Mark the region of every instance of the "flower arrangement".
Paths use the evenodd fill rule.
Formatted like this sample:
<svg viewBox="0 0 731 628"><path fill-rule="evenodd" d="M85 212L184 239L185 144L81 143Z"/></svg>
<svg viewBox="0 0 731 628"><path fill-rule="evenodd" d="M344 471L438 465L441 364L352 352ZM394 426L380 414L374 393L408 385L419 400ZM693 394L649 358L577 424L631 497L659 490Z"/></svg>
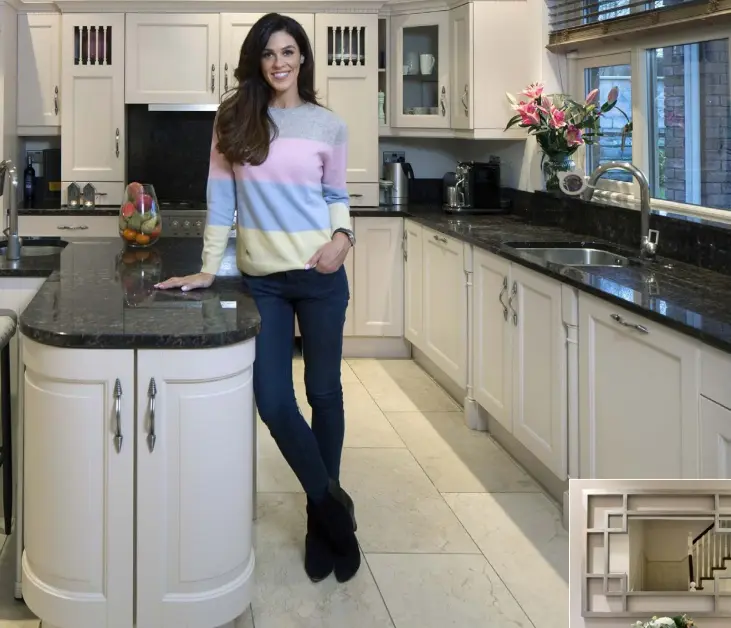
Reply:
<svg viewBox="0 0 731 628"><path fill-rule="evenodd" d="M627 114L617 106L619 91L616 86L611 89L604 104L598 105L599 89L593 89L582 104L563 94L545 95L543 83L533 83L520 93L521 100L508 93L507 97L516 113L508 122L506 130L516 126L527 129L530 136L534 135L543 153L542 164L548 189L558 189L558 172L573 169L573 163L570 158L581 145L595 144L602 135L601 128L601 117L616 108L627 120L622 133L622 149L632 130L632 125ZM551 168L546 167L547 162Z"/></svg>
<svg viewBox="0 0 731 628"><path fill-rule="evenodd" d="M695 625L692 619L689 618L685 615L669 618L671 617L654 617L649 621L644 623L639 621L631 625L634 628L691 628Z"/></svg>

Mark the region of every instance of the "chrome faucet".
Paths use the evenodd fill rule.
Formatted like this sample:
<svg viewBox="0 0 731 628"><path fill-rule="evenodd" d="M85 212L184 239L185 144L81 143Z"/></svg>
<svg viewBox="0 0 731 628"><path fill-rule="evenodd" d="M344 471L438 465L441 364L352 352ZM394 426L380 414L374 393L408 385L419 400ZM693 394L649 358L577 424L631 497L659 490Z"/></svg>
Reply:
<svg viewBox="0 0 731 628"><path fill-rule="evenodd" d="M581 199L588 202L592 199L598 179L610 170L623 170L632 174L639 184L641 193L640 203L641 221L641 234L640 257L644 259L654 259L659 239L659 231L650 229L650 192L648 180L641 170L629 162L621 162L611 161L600 165L590 175L586 189L581 194Z"/></svg>
<svg viewBox="0 0 731 628"><path fill-rule="evenodd" d="M9 261L16 261L20 259L21 247L18 224L18 210L17 197L18 177L16 168L11 160L5 160L0 163L0 197L3 197L6 175L10 183L9 202L9 207L7 211L7 226L3 232L7 238L6 249L6 259Z"/></svg>

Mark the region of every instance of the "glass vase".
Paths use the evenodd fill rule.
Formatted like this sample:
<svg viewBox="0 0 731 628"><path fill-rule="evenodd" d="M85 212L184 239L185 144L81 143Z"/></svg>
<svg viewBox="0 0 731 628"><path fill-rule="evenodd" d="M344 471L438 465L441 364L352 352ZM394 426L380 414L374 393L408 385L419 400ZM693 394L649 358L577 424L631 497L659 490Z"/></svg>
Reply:
<svg viewBox="0 0 731 628"><path fill-rule="evenodd" d="M576 166L571 155L563 153L561 154L544 154L542 167L545 187L545 190L549 192L560 191L558 174L562 172L570 172L574 170Z"/></svg>
<svg viewBox="0 0 731 628"><path fill-rule="evenodd" d="M146 248L156 243L161 234L161 219L158 200L153 186L149 184L144 184L133 182L128 185L125 192L125 198L121 206L119 216L119 233L129 247L136 248Z"/></svg>

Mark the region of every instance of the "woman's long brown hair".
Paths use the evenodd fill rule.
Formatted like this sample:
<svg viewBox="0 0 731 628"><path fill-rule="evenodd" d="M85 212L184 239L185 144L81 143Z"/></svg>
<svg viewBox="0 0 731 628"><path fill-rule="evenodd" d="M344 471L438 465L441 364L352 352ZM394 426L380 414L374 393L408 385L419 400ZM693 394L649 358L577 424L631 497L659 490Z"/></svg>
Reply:
<svg viewBox="0 0 731 628"><path fill-rule="evenodd" d="M242 45L239 62L234 74L238 82L237 86L226 95L219 108L215 123L218 140L218 149L231 164L242 164L261 165L268 156L270 143L276 136L278 130L268 111L274 92L262 74L261 67L262 57L271 36L275 33L285 31L295 40L304 58L299 70L297 85L300 98L307 103L318 104L314 86L314 62L311 44L301 24L292 18L271 12L259 19L252 27Z"/></svg>

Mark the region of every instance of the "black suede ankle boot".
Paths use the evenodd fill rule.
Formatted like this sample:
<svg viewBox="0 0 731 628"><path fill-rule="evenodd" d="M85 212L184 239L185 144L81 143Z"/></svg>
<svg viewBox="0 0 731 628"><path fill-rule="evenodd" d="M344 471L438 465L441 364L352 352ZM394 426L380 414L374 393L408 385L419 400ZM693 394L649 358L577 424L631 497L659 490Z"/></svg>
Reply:
<svg viewBox="0 0 731 628"><path fill-rule="evenodd" d="M336 579L340 582L345 582L351 579L357 572L361 563L360 549L355 535L355 525L352 500L336 482L331 482L327 495L323 501L314 505L317 522L326 535L333 553Z"/></svg>
<svg viewBox="0 0 731 628"><path fill-rule="evenodd" d="M305 542L305 558L304 567L309 578L315 583L322 581L332 573L334 566L334 557L327 534L318 521L316 516L314 503L308 498L307 503L307 532Z"/></svg>

